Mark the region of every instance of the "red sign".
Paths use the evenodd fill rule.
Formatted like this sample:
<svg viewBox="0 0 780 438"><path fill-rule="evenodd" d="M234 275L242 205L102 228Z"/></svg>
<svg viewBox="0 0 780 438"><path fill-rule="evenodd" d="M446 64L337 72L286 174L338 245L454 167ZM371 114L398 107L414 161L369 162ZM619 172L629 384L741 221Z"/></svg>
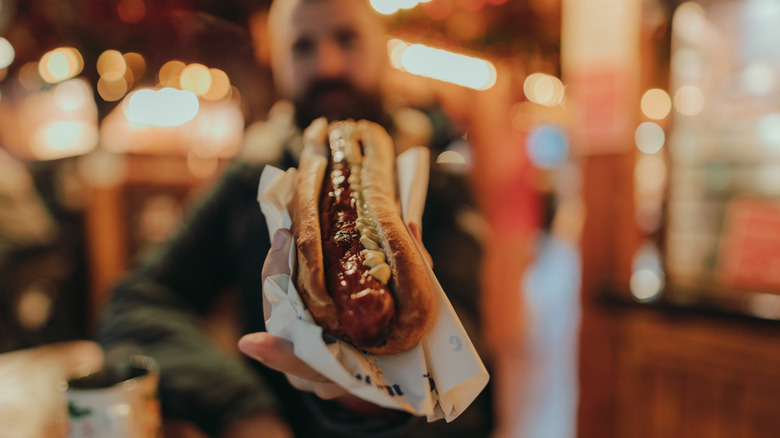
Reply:
<svg viewBox="0 0 780 438"><path fill-rule="evenodd" d="M637 104L632 100L637 91L633 87L631 72L620 68L616 65L587 69L579 69L566 76L567 91L572 103L571 109L573 116L572 143L576 152L582 154L603 154L624 152L632 146L633 132L632 116L636 113L630 109Z"/></svg>
<svg viewBox="0 0 780 438"><path fill-rule="evenodd" d="M725 286L755 291L780 293L780 202L760 199L738 199L730 203L725 217L724 230L718 260L720 278Z"/></svg>

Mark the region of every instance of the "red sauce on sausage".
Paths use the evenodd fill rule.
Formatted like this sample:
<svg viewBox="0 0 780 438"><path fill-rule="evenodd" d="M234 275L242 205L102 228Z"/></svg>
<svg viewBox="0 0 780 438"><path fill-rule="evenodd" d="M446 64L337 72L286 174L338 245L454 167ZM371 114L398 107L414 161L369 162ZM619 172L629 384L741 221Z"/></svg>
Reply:
<svg viewBox="0 0 780 438"><path fill-rule="evenodd" d="M365 248L360 242L360 232L356 227L357 211L352 200L352 192L349 182L350 168L344 159L336 160L332 151L329 166L330 171L325 178L320 205L320 222L322 233L326 285L336 305L339 320L345 333L357 346L372 347L381 346L385 342L395 313L394 300L388 288L368 273L369 268L363 264L363 257L359 252Z"/></svg>

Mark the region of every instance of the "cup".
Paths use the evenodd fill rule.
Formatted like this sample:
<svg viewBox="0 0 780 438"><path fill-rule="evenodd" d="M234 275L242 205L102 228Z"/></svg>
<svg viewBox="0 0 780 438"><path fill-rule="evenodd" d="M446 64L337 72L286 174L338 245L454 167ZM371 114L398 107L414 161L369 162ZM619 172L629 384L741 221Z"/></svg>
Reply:
<svg viewBox="0 0 780 438"><path fill-rule="evenodd" d="M161 410L157 392L159 380L159 367L152 357L133 355L108 362L100 371L68 382L66 394L70 424L69 438L160 438L162 429Z"/></svg>

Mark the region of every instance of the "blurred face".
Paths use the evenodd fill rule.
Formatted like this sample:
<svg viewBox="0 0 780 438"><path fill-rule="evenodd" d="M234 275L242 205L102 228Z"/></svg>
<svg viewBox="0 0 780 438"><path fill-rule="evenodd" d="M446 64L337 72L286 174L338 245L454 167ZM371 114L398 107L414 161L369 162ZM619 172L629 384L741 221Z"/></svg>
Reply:
<svg viewBox="0 0 780 438"><path fill-rule="evenodd" d="M298 126L305 127L316 117L325 116L330 119L363 118L378 121L382 118L381 84L387 64L386 46L383 22L370 10L366 0L277 0L279 11L271 15L274 78L281 94L295 103Z"/></svg>

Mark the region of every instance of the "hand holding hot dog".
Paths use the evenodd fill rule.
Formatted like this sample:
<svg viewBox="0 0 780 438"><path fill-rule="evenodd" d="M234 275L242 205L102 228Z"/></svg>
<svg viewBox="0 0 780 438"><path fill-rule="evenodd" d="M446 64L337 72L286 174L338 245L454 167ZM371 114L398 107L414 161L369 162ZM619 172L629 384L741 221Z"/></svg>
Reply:
<svg viewBox="0 0 780 438"><path fill-rule="evenodd" d="M380 408L351 395L345 390L332 382L313 369L294 354L292 343L286 339L263 332L258 332L245 335L238 342L239 349L245 354L271 368L285 374L292 385L298 389L314 393L324 399L333 399L337 402L352 409L364 412L371 412ZM285 229L279 229L272 238L272 247L267 256L262 273L263 283L267 277L279 274L290 274L288 259L292 237L291 232ZM264 298L264 311L270 312L270 305Z"/></svg>

